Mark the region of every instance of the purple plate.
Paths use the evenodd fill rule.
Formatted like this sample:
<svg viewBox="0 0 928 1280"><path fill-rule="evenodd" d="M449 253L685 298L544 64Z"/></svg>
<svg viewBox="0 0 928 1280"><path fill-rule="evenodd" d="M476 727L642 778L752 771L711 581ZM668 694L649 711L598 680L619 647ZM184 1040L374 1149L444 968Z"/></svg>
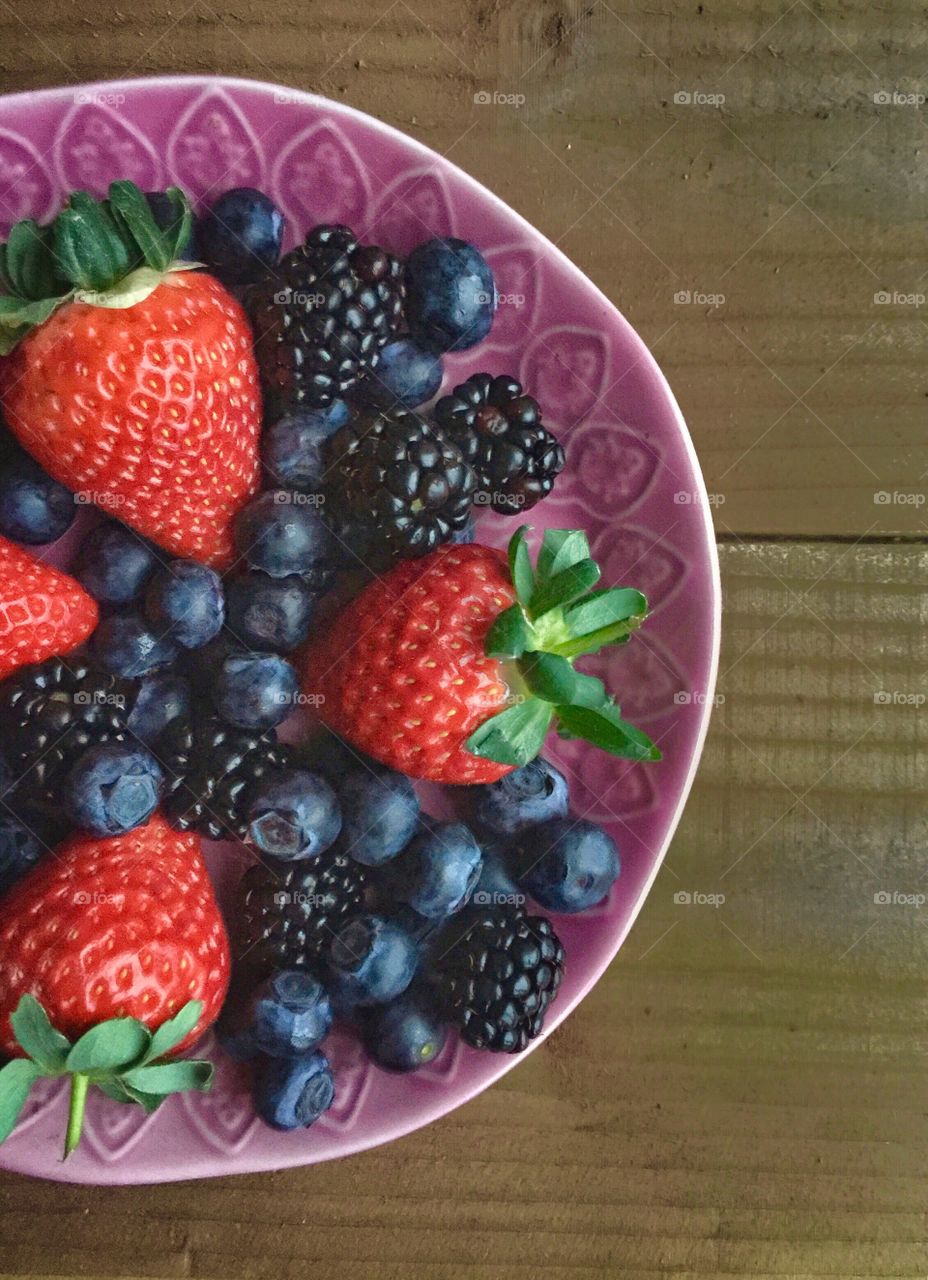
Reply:
<svg viewBox="0 0 928 1280"><path fill-rule="evenodd" d="M607 583L639 586L649 597L653 616L631 644L593 659L586 668L607 679L630 719L646 728L664 750L664 762L650 766L619 761L578 743L550 742L550 753L571 779L573 812L606 825L620 845L623 874L607 900L581 917L556 919L567 952L567 976L545 1031L551 1032L598 980L626 936L654 879L687 797L706 731L716 672L720 606L717 558L706 493L689 434L667 383L639 337L599 290L548 241L472 178L418 143L356 110L308 94L243 79L169 77L33 92L0 98L0 231L26 215L47 220L70 189L81 187L101 196L114 178L130 178L147 190L177 183L198 201L242 184L263 188L284 208L292 233L320 222L342 222L400 254L431 235L456 235L476 242L494 270L501 299L493 330L482 346L447 361L446 387L479 370L517 374L539 401L567 449L567 468L551 498L532 513L534 526L585 527ZM35 1090L17 1130L0 1149L0 1168L81 1183L131 1184L278 1168L322 1161L389 1141L458 1107L519 1063L519 1058L478 1053L451 1038L438 1060L412 1076L389 1076L368 1063L355 1041L344 1035L327 1042L337 1078L337 1102L310 1131L280 1135L255 1118L244 1073L212 1046L218 1073L213 1091L169 1100L153 1117L97 1096L89 1103L84 1143L65 1165L58 1159L66 1109L60 1085ZM234 882L247 856L234 846L215 844L209 850L210 865L221 891ZM512 524L490 515L480 521L480 538L503 546Z"/></svg>

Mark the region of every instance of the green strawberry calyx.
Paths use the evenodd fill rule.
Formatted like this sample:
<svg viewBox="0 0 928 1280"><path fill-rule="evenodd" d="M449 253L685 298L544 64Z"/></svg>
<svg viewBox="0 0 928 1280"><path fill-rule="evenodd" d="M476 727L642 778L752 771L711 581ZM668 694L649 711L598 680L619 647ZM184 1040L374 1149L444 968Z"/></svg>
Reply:
<svg viewBox="0 0 928 1280"><path fill-rule="evenodd" d="M41 1003L29 994L23 995L9 1020L15 1037L26 1056L11 1059L0 1071L0 1143L13 1131L32 1085L41 1078L70 1077L71 1086L69 1112L63 1156L67 1158L80 1142L86 1101L91 1085L116 1102L141 1105L147 1112L154 1112L168 1095L192 1089L207 1091L213 1081L213 1063L203 1060L164 1058L188 1036L201 1018L203 1003L193 999L152 1032L134 1017L121 1016L96 1024L72 1043L52 1025Z"/></svg>
<svg viewBox="0 0 928 1280"><path fill-rule="evenodd" d="M130 180L111 183L106 200L97 200L85 191L75 191L50 225L42 226L28 218L15 224L0 251L0 355L7 355L33 328L45 322L60 306L75 300L102 307L127 308L142 301L175 272L198 265L179 261L178 254L189 238L193 215L188 199L177 186L165 191L174 215L166 229L160 229L142 191Z"/></svg>
<svg viewBox="0 0 928 1280"><path fill-rule="evenodd" d="M602 573L590 554L587 536L580 530L547 530L533 567L526 539L530 526L521 526L510 541L507 560L517 601L498 616L486 636L485 653L504 663L514 692L507 707L481 723L464 744L470 753L503 764L521 766L536 758L553 723L562 738L582 738L614 755L638 761L660 761L662 753L645 733L622 719L620 709L599 678L574 670L575 659L608 646L626 643L647 616L647 600L639 590L621 587L594 589Z"/></svg>

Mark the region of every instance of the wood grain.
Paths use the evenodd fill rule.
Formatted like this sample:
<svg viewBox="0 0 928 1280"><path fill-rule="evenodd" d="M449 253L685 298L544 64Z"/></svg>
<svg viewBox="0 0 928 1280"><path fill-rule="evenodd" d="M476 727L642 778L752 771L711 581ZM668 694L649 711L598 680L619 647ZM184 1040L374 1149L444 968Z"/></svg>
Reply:
<svg viewBox="0 0 928 1280"><path fill-rule="evenodd" d="M567 1276L923 1277L928 1269L924 1189L926 1118L924 999L928 906L902 900L925 892L925 709L905 702L874 702L875 693L907 694L925 665L923 595L928 549L907 547L788 546L746 542L721 548L728 623L722 658L721 696L693 796L660 876L622 952L593 994L543 1048L469 1106L389 1147L317 1168L153 1188L87 1189L0 1176L0 1256L5 1274L287 1279L370 1276L456 1280ZM880 892L903 897L885 905L874 899Z"/></svg>
<svg viewBox="0 0 928 1280"><path fill-rule="evenodd" d="M8 0L0 7L0 81L5 89L170 71L218 71L284 82L341 98L408 131L472 172L563 247L638 327L667 371L696 439L710 490L724 498L724 527L743 533L828 534L925 533L928 315L923 230L925 179L923 110L873 101L876 93L921 91L927 40L921 7L909 0L875 10L861 0L721 0L711 3L613 5L609 0L468 0L379 0L375 6L248 0L193 4L51 0L39 7ZM474 100L479 92L504 95L486 106Z"/></svg>

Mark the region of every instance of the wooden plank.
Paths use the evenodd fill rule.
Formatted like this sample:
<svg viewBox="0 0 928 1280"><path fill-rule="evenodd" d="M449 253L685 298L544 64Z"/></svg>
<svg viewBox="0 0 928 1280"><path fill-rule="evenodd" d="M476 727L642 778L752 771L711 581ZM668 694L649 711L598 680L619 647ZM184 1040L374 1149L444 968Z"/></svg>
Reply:
<svg viewBox="0 0 928 1280"><path fill-rule="evenodd" d="M926 1271L924 1015L928 904L905 900L881 904L873 895L923 892L925 708L905 701L874 702L874 692L915 692L913 672L925 672L923 584L928 570L928 549L909 546L783 545L755 542L722 547L727 620L718 707L697 784L666 864L622 953L592 995L540 1051L469 1106L387 1148L315 1168L163 1187L91 1190L0 1176L0 1274L283 1278L421 1275L435 1280L588 1277L923 1277ZM697 898L725 894L715 907Z"/></svg>

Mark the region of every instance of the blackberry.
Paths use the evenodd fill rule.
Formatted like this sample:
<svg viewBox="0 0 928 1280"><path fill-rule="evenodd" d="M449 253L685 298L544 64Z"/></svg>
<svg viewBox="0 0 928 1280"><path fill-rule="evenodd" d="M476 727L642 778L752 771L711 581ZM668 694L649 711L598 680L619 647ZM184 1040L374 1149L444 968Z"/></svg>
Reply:
<svg viewBox="0 0 928 1280"><path fill-rule="evenodd" d="M180 831L193 830L207 838L218 839L243 838L246 832L247 804L252 790L270 771L287 767L293 758L290 749L277 741L274 734L234 728L209 713L195 710L190 717L180 716L169 723L155 743L155 754L166 774L162 807L171 825Z"/></svg>
<svg viewBox="0 0 928 1280"><path fill-rule="evenodd" d="M321 959L342 923L365 910L368 872L336 846L309 860L283 863L268 859L246 869L239 887L237 952L240 968L257 981L278 969L311 967Z"/></svg>
<svg viewBox="0 0 928 1280"><path fill-rule="evenodd" d="M415 414L401 409L383 413L373 410L358 414L326 443L329 506L327 510L347 543L364 559L385 562L395 557L420 557L446 542L466 526L476 482L474 472L444 435Z"/></svg>
<svg viewBox="0 0 928 1280"><path fill-rule="evenodd" d="M60 792L64 775L81 753L91 746L127 739L127 722L136 698L136 683L100 670L86 659L70 656L66 661L58 657L24 667L0 684L0 717L4 757L14 780L9 798L9 805L31 826L43 830L56 827L61 817Z"/></svg>
<svg viewBox="0 0 928 1280"><path fill-rule="evenodd" d="M351 230L344 226L320 225L310 232L304 244L291 251L249 291L246 303L255 338L255 350L267 403L273 416L302 407L321 408L350 391L364 372L375 368L380 350L402 324L404 295L402 263L376 246L360 245Z"/></svg>
<svg viewBox="0 0 928 1280"><path fill-rule="evenodd" d="M526 511L551 492L555 481L566 463L563 447L543 424L541 410L536 400L523 392L521 384L512 377L478 373L455 387L452 393L439 399L434 408L434 419L477 473L478 487L474 502L491 506L498 514L511 515Z"/></svg>
<svg viewBox="0 0 928 1280"><path fill-rule="evenodd" d="M456 1025L463 1039L473 1047L501 1052L521 1052L542 1030L546 1012L558 989L564 972L564 950L549 920L542 917L527 916L521 908L507 906L472 909L449 925L447 936L454 939L440 960L437 981L438 998L448 1020Z"/></svg>

